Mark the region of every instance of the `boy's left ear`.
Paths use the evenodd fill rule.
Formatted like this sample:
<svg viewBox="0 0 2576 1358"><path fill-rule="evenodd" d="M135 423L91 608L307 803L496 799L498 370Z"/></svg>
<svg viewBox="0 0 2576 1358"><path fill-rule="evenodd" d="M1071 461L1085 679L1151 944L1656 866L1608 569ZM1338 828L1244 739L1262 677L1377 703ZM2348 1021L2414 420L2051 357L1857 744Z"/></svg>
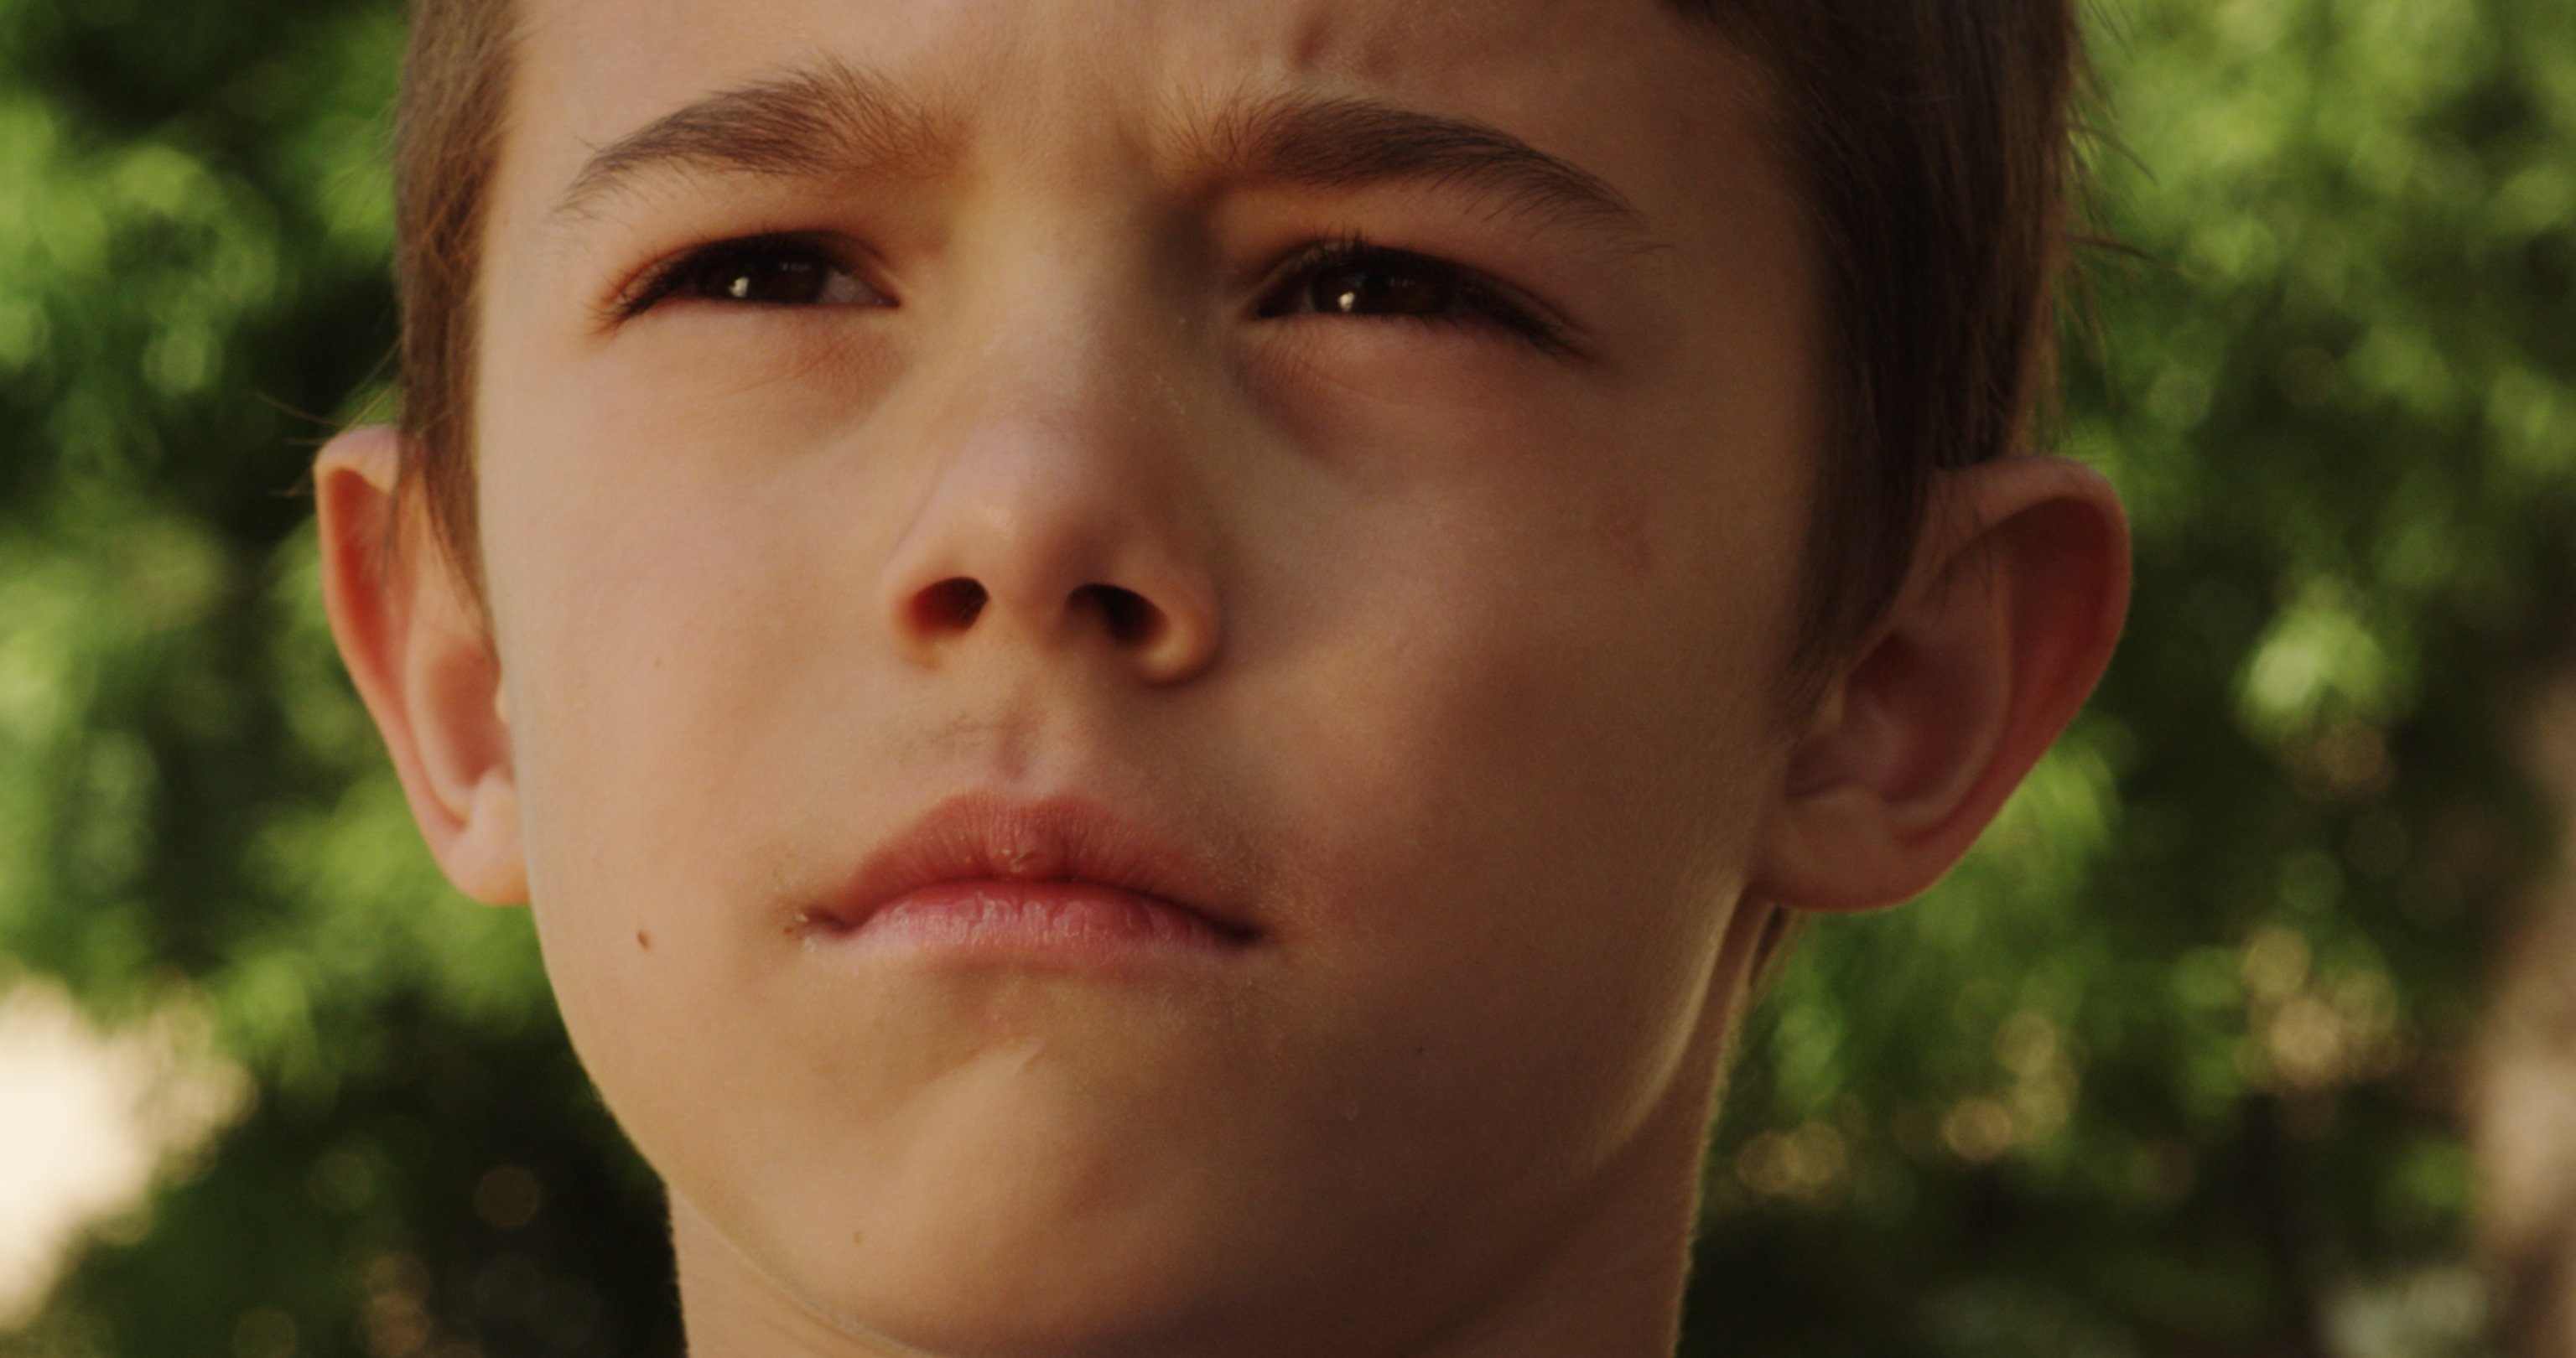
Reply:
<svg viewBox="0 0 2576 1358"><path fill-rule="evenodd" d="M2126 610L2130 553L2125 518L2110 484L2085 466L2053 458L2019 456L1944 473L1913 568L1882 624L1830 687L1790 760L1784 796L1757 857L1751 893L1783 906L1820 910L1854 910L1894 904L1925 891L1957 861L2089 695L2109 660Z"/></svg>

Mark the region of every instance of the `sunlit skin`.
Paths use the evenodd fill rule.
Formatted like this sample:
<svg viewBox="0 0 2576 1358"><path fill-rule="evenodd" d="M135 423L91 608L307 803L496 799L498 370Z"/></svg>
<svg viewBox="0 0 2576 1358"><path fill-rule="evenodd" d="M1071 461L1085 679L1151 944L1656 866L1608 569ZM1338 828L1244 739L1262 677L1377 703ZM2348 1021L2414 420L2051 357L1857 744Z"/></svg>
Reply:
<svg viewBox="0 0 2576 1358"><path fill-rule="evenodd" d="M1820 407L1815 271L1789 185L1758 134L1764 83L1743 56L1647 0L1435 5L1386 0L535 0L485 250L477 437L488 624L407 513L387 558L394 436L359 430L326 451L317 473L334 624L441 864L472 895L529 901L575 1045L622 1124L670 1187L692 1351L700 1355L1647 1355L1670 1350L1714 1074L1764 910L1891 903L1946 869L2084 696L2117 629L2126 551L2110 494L2080 468L2029 458L1957 475L1903 596L1808 706L1787 700Z"/></svg>

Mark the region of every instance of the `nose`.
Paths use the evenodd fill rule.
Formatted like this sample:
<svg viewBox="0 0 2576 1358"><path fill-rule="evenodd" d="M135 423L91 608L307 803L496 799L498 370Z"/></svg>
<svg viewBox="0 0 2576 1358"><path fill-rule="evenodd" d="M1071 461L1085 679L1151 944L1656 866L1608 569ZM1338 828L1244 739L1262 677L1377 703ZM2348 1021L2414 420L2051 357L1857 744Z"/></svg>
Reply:
<svg viewBox="0 0 2576 1358"><path fill-rule="evenodd" d="M917 432L932 463L926 492L883 569L880 604L884 625L902 652L922 665L939 665L980 650L1018 648L1058 658L1090 651L1144 684L1170 685L1196 677L1215 660L1222 632L1208 515L1168 373L1171 356L1147 355L1097 332L1031 325L1024 313L1015 342L974 344L975 357L945 374Z"/></svg>

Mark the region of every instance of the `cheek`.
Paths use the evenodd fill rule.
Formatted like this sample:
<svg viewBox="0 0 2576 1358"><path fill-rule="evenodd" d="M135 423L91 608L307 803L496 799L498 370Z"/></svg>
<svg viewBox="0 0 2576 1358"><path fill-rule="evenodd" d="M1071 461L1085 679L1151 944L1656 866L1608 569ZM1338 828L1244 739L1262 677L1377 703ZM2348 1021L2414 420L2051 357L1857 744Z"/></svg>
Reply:
<svg viewBox="0 0 2576 1358"><path fill-rule="evenodd" d="M868 582L845 548L875 530L862 520L871 499L830 490L834 467L795 437L793 408L759 420L730 398L660 404L622 400L624 374L554 403L522 402L517 422L491 421L481 482L485 552L511 710L530 883L552 973L577 1033L622 1042L699 1040L686 1018L706 1005L635 988L677 986L692 995L734 995L766 965L777 934L752 917L764 902L792 899L799 884L778 879L814 855L797 852L796 835L839 843L871 813L856 760L817 769L814 733L835 707L842 723L873 705L852 648L867 623ZM832 525L798 529L826 501L846 510ZM798 821L843 815L837 838Z"/></svg>
<svg viewBox="0 0 2576 1358"><path fill-rule="evenodd" d="M791 672L830 659L837 637L865 624L872 583L848 547L890 530L869 521L892 497L853 491L849 448L895 360L839 317L748 317L697 310L644 318L619 337L612 362L530 324L492 324L478 482L485 555L513 703L534 739L521 777L577 795L536 799L539 808L608 797L665 809L619 822L638 843L713 831L746 802L739 781L762 746L791 740Z"/></svg>
<svg viewBox="0 0 2576 1358"><path fill-rule="evenodd" d="M1408 1132L1371 1150L1399 1196L1405 1182L1446 1183L1455 1164L1482 1165L1478 1180L1557 1184L1598 1169L1683 1087L1750 833L1763 752L1737 748L1752 735L1714 717L1683 725L1668 719L1683 706L1556 637L1413 631L1317 675L1338 700L1330 711L1306 710L1278 731L1278 819L1303 835L1288 857L1309 874L1291 888L1310 911L1298 917L1352 1008L1325 1015L1345 1084L1337 1093L1363 1137ZM1712 773L1720 766L1745 777L1734 785Z"/></svg>
<svg viewBox="0 0 2576 1358"><path fill-rule="evenodd" d="M711 1114L712 1109L771 1108L782 1125L839 1127L880 1160L886 1109L986 1039L976 1017L936 991L907 1006L851 1005L848 995L819 991L787 933L795 902L815 898L843 848L903 815L901 780L884 778L885 746L851 734L889 709L860 655L866 594L827 534L785 530L776 500L792 497L795 477L747 478L729 494L669 494L641 476L566 500L556 471L493 479L487 502L551 505L523 518L503 507L487 534L505 662L532 900L549 976L582 1059L649 1161L696 1191L733 1191L747 1181L730 1167L777 1157L779 1130ZM799 1141L791 1160L839 1165L855 1150ZM783 1202L804 1190L773 1186Z"/></svg>
<svg viewBox="0 0 2576 1358"><path fill-rule="evenodd" d="M1388 1104L1446 1103L1453 1111L1421 1120L1473 1139L1543 1134L1545 1122L1512 1109L1593 1110L1598 1132L1523 1147L1532 1157L1611 1145L1665 1093L1695 1031L1723 929L1781 762L1770 700L1786 617L1786 523L1763 459L1712 464L1632 419L1571 431L1523 403L1503 403L1473 420L1411 433L1424 447L1385 465L1451 469L1419 483L1388 475L1330 515L1332 551L1313 556L1266 601L1263 651L1245 657L1248 708L1266 713L1241 780L1277 800L1261 818L1299 833L1298 927L1350 969L1346 989L1375 999L1352 1043L1402 1054L1375 1085ZM1492 1153L1440 1140L1428 1154ZM1377 450L1409 436L1376 429Z"/></svg>
<svg viewBox="0 0 2576 1358"><path fill-rule="evenodd" d="M609 445L728 450L740 464L792 457L834 444L877 405L911 358L906 345L881 309L853 305L794 310L749 310L702 303L677 303L637 317L601 346L603 361L583 365L594 376L582 399L589 409L577 430L582 437Z"/></svg>

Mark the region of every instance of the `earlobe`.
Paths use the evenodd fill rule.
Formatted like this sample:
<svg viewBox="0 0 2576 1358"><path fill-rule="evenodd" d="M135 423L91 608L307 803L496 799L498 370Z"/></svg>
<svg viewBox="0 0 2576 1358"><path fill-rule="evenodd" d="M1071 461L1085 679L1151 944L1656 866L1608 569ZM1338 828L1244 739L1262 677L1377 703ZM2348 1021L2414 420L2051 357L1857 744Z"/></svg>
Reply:
<svg viewBox="0 0 2576 1358"><path fill-rule="evenodd" d="M398 434L370 426L345 433L322 450L314 470L325 604L343 660L386 742L413 813L442 869L465 894L494 905L524 902L527 893L509 730L500 700L499 667L480 612L396 494L400 470Z"/></svg>
<svg viewBox="0 0 2576 1358"><path fill-rule="evenodd" d="M2081 465L2049 458L2017 457L1949 472L1909 577L1881 625L1844 670L1791 759L1782 801L1765 840L1752 889L1766 899L1799 909L1852 910L1895 904L1927 889L1956 862L2075 713L2106 666L2126 611L2129 560L2125 520L2109 484Z"/></svg>

